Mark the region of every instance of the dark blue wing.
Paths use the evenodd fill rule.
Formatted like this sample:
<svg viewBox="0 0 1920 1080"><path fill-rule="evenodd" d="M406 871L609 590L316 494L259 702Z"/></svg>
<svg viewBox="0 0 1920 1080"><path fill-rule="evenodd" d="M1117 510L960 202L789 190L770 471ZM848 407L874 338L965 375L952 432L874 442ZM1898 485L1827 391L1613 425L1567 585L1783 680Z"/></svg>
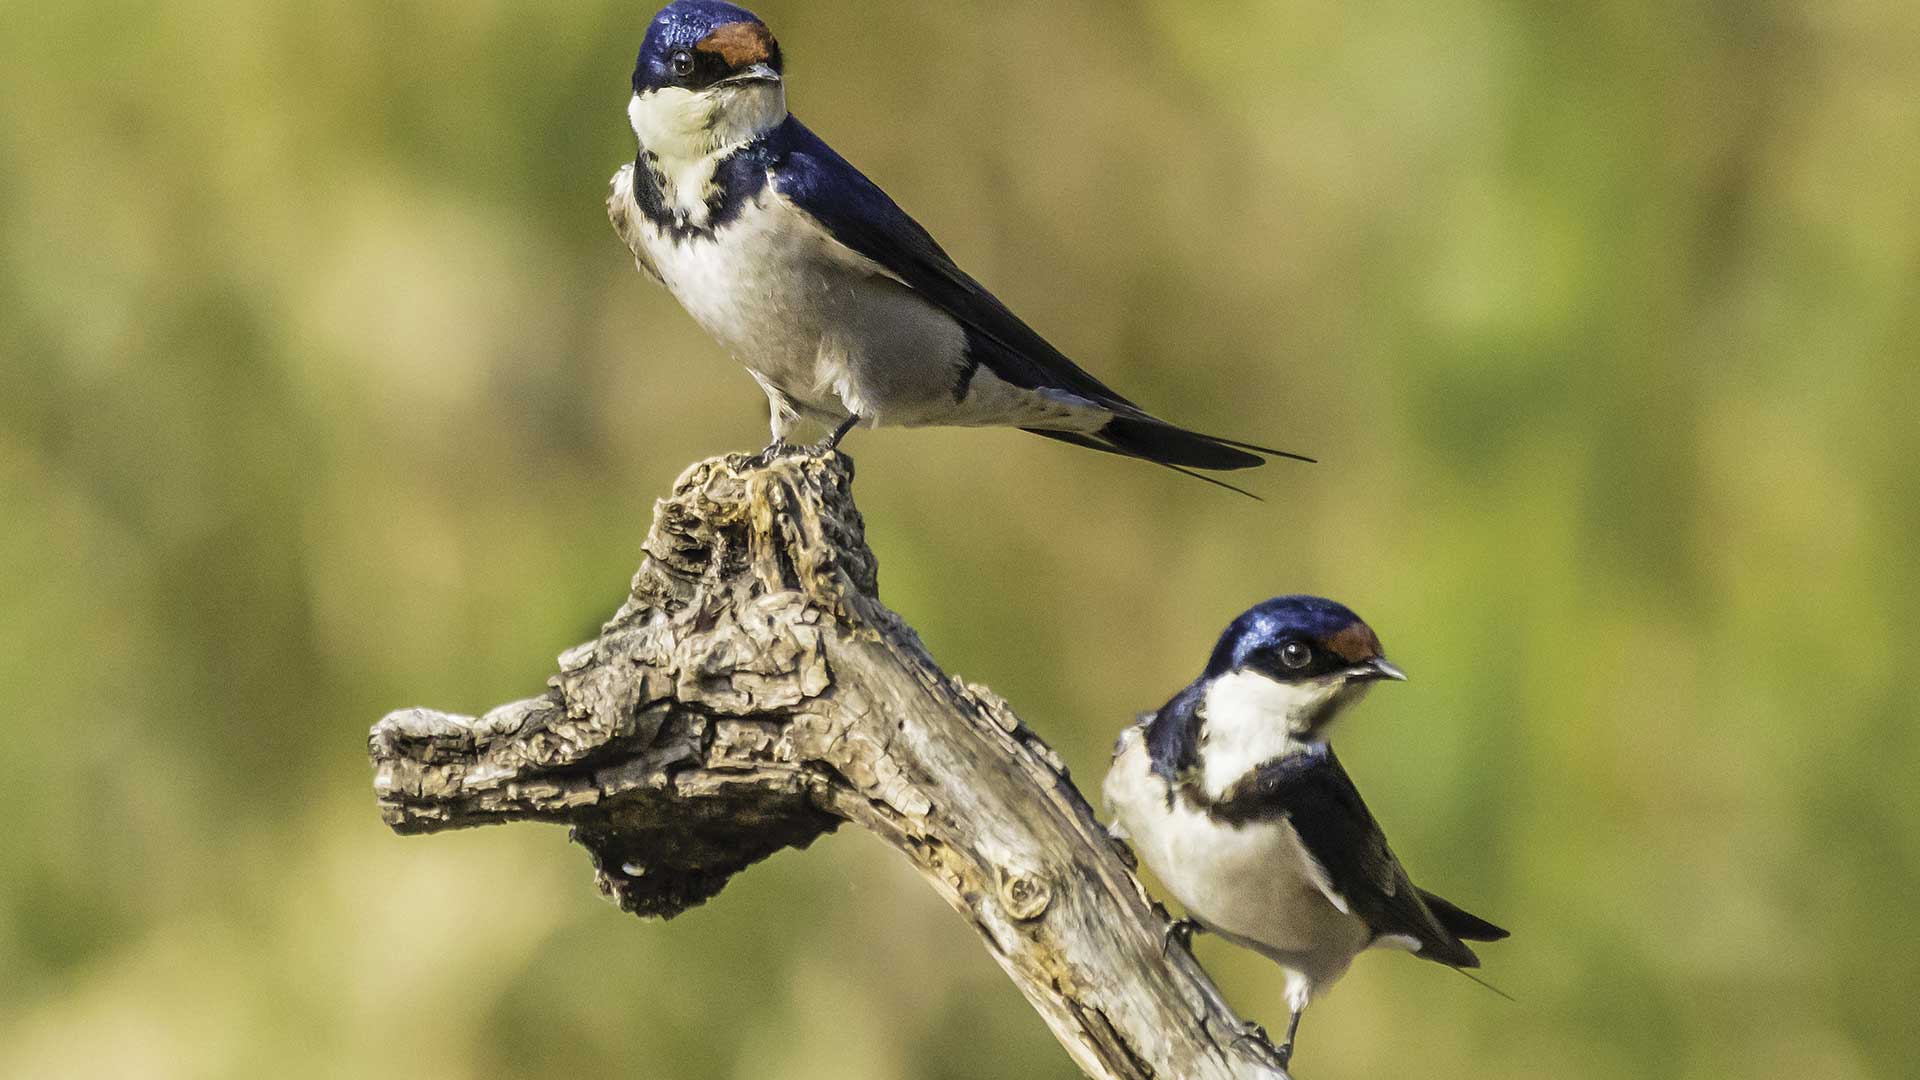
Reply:
<svg viewBox="0 0 1920 1080"><path fill-rule="evenodd" d="M968 335L970 357L1004 380L1025 389L1060 389L1106 406L1137 413L1139 408L1072 362L955 264L928 232L900 208L884 192L791 115L769 138L777 164L773 184L779 193L822 224L843 245L878 264L959 322Z"/></svg>
<svg viewBox="0 0 1920 1080"><path fill-rule="evenodd" d="M1406 935L1421 943L1416 955L1455 967L1478 967L1480 961L1448 922L1437 916L1389 849L1386 838L1330 747L1317 753L1293 755L1260 766L1227 790L1208 812L1231 825L1283 818L1290 822L1305 849L1324 869L1334 890L1344 898L1353 914L1364 920L1377 936ZM1504 932L1472 916L1473 922L1504 937Z"/></svg>

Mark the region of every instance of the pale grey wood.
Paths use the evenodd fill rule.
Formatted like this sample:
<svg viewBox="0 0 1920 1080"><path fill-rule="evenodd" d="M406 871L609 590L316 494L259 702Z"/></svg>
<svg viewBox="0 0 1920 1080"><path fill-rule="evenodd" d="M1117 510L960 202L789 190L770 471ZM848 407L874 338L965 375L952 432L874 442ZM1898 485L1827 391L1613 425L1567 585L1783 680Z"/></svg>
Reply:
<svg viewBox="0 0 1920 1080"><path fill-rule="evenodd" d="M851 495L852 464L840 454L797 452L760 467L739 456L702 461L686 471L657 509L629 598L595 640L564 653L546 695L501 706L476 719L416 708L392 713L373 729L369 743L383 817L408 834L526 819L567 823L592 856L601 888L629 912L667 918L716 894L732 874L784 847L801 847L847 820L869 829L906 855L944 898L971 921L985 945L1087 1075L1104 1079L1283 1077L1264 1038L1247 1031L1185 948L1165 945L1166 920L1130 871L1131 855L1101 827L1057 756L992 692L942 674L911 629L877 599L877 566Z"/></svg>

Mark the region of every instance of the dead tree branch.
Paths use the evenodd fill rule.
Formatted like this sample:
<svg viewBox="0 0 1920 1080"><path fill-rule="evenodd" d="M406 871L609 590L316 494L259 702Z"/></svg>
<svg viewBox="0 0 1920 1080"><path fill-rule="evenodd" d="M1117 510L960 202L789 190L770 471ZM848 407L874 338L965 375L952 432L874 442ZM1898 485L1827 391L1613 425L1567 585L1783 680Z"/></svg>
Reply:
<svg viewBox="0 0 1920 1080"><path fill-rule="evenodd" d="M993 693L942 674L910 628L877 599L877 568L851 495L852 466L844 456L797 453L759 468L736 456L694 464L659 505L629 598L596 640L565 652L545 695L497 707L477 719L414 708L390 714L371 731L370 748L383 818L400 833L421 833L522 819L566 823L592 856L600 887L629 912L668 918L715 895L732 875L783 847L803 847L847 820L869 829L903 852L951 905L971 920L985 944L1084 1072L1095 1078L1283 1077L1263 1039L1248 1035L1186 949L1164 945L1165 920L1128 869L1132 858L1105 833L1055 754Z"/></svg>

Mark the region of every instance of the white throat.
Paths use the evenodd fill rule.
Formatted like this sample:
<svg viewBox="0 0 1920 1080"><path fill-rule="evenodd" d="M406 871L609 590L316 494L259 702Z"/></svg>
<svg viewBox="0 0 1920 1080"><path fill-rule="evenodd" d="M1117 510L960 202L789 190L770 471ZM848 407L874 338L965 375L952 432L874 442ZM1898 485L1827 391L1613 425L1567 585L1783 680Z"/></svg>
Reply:
<svg viewBox="0 0 1920 1080"><path fill-rule="evenodd" d="M696 91L671 86L633 95L628 110L631 127L643 151L653 154L659 168L669 175L704 166L710 177L714 162L778 126L787 115L783 83L756 81L730 85L719 85Z"/></svg>
<svg viewBox="0 0 1920 1080"><path fill-rule="evenodd" d="M1215 679L1209 686L1201 707L1204 719L1200 751L1202 763L1201 787L1209 799L1219 799L1231 785L1259 765L1289 754L1303 752L1324 739L1317 733L1309 738L1310 721L1341 689L1339 685L1320 682L1288 684L1251 671L1236 671Z"/></svg>

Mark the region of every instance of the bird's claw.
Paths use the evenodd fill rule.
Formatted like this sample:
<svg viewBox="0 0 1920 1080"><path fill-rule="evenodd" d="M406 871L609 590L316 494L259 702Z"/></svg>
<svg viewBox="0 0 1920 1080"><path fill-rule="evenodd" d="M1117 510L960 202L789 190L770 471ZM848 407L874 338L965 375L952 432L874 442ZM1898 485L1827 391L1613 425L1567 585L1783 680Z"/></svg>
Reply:
<svg viewBox="0 0 1920 1080"><path fill-rule="evenodd" d="M1169 953L1176 944L1191 953L1191 942L1194 935L1202 929L1201 925L1195 920L1188 917L1170 921L1165 932L1164 947Z"/></svg>
<svg viewBox="0 0 1920 1080"><path fill-rule="evenodd" d="M1247 1021L1239 1021L1230 1043L1236 1048L1250 1043L1254 1052L1269 1058L1282 1070L1287 1069L1290 1063L1292 1048L1291 1040L1279 1046L1273 1045L1265 1029L1258 1023Z"/></svg>
<svg viewBox="0 0 1920 1080"><path fill-rule="evenodd" d="M789 443L783 438L776 438L759 452L748 458L748 464L754 468L764 468L772 464L776 460L795 451L797 447L793 444Z"/></svg>

